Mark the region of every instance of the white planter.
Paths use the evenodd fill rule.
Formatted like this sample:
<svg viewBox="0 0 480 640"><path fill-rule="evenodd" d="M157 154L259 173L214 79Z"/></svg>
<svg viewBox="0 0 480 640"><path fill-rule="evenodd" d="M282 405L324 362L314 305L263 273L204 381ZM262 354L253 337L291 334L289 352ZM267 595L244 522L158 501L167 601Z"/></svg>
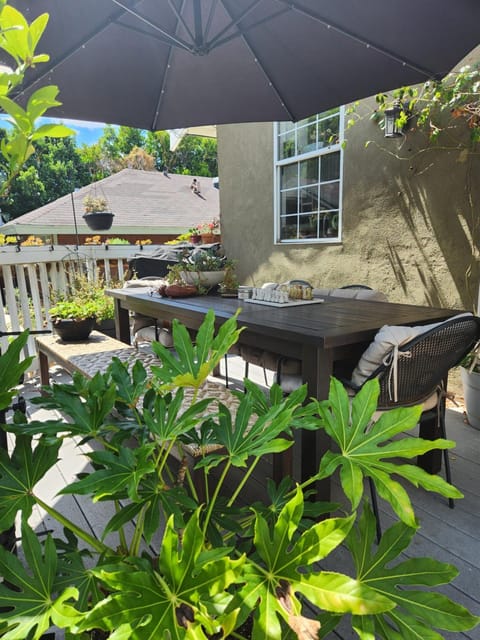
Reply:
<svg viewBox="0 0 480 640"><path fill-rule="evenodd" d="M472 372L471 373L463 367L460 367L461 377L464 393L465 406L468 420L468 423L473 427L480 430L480 373Z"/></svg>
<svg viewBox="0 0 480 640"><path fill-rule="evenodd" d="M181 274L182 279L186 284L210 288L219 284L224 278L225 273L222 269L221 271L206 271L198 272L182 271Z"/></svg>

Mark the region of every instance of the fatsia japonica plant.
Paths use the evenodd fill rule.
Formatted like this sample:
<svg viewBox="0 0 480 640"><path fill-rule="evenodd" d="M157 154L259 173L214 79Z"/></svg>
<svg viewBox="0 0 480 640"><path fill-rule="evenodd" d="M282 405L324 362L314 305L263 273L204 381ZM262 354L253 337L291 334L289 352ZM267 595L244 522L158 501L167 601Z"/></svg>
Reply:
<svg viewBox="0 0 480 640"><path fill-rule="evenodd" d="M418 408L390 411L372 425L379 383L370 381L350 404L342 385L333 379L328 401L308 401L304 386L285 398L277 385L266 394L251 381L245 381L246 393L236 393L236 407L200 393L204 382L240 335L235 316L215 330L215 317L209 313L193 341L186 328L177 322L173 324L174 353L154 342L158 363L147 372L139 360L130 368L115 358L106 373L87 380L77 373L70 384L52 384L35 404L61 412L64 419L28 422L22 413L1 427L16 438L12 452L0 451L0 530L9 528L16 519L21 531L22 553L17 556L0 547L0 636L6 640L39 639L51 626L63 629L66 638L106 637L116 640L253 638L257 639L326 638L345 615L360 639L441 638L440 630L461 631L477 625L475 616L431 587L453 580L456 568L429 558L401 559L418 527L407 495L392 477L394 473L430 490L457 497L461 494L438 477L427 476L409 465L397 465L392 459L452 445L451 441L390 438L415 426ZM250 503L241 497L261 458L286 452L299 429L324 429L338 446L320 459L318 474L299 485L285 477L277 486L269 479L267 500ZM58 494L91 501L105 525L95 535L70 518L64 501L45 501L37 485L62 455L61 445L74 440L90 447L77 449L90 463L75 480L59 488ZM375 541L375 519L363 495L363 476L372 477L379 493L391 502L400 520L385 532L378 546ZM0 359L0 375L2 407L7 405L20 370L19 355L27 336L22 334ZM336 505L315 502L311 486L339 469L346 502L335 515ZM341 547L352 555L353 575L320 569L319 563ZM37 535L29 523L34 506L40 507L59 527L46 536ZM241 480L228 486L229 473L235 468L241 471Z"/></svg>

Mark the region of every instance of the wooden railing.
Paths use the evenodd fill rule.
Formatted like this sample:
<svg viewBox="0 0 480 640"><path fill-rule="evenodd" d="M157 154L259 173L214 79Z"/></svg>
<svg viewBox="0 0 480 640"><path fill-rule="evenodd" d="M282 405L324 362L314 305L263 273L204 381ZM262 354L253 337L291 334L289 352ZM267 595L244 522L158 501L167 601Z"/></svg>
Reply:
<svg viewBox="0 0 480 640"><path fill-rule="evenodd" d="M126 259L140 252L140 247L131 245L96 245L75 247L57 245L53 246L28 247L0 246L0 351L7 347L9 337L1 334L13 331L51 329L49 313L51 291L65 291L74 274L80 269L91 279L103 278L106 284L124 280L127 268ZM28 343L26 355L36 355L32 336ZM148 254L156 247L149 245Z"/></svg>

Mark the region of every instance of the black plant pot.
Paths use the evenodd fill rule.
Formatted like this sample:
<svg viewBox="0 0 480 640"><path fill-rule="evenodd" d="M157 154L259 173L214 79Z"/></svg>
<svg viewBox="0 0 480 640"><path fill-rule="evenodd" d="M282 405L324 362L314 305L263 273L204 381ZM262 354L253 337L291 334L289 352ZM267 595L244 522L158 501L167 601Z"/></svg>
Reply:
<svg viewBox="0 0 480 640"><path fill-rule="evenodd" d="M83 217L87 225L91 230L98 231L106 230L110 229L113 223L114 214L110 212L93 212L84 214Z"/></svg>
<svg viewBox="0 0 480 640"><path fill-rule="evenodd" d="M115 327L115 319L105 319L95 323L94 328L95 330L100 332L110 337L114 338L116 334Z"/></svg>
<svg viewBox="0 0 480 640"><path fill-rule="evenodd" d="M83 320L67 319L58 319L53 322L53 328L55 332L63 341L68 342L87 340L95 324L95 317L81 319Z"/></svg>

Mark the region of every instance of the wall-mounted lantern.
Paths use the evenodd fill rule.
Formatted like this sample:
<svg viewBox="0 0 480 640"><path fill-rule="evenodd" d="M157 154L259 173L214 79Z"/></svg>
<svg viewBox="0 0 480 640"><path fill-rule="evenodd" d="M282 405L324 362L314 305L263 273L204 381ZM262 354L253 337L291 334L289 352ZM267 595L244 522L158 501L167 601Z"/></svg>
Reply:
<svg viewBox="0 0 480 640"><path fill-rule="evenodd" d="M403 129L403 125L399 124L399 119L401 114L404 110L402 106L399 102L395 102L391 108L385 109L384 114L384 136L389 138L398 137L402 135Z"/></svg>

